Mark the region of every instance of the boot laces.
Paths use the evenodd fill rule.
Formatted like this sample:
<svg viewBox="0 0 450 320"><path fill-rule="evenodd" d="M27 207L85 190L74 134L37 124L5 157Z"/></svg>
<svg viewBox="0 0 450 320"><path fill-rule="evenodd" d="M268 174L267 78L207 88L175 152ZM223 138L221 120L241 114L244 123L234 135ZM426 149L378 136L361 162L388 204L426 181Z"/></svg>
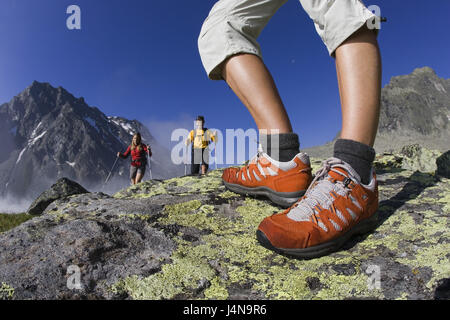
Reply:
<svg viewBox="0 0 450 320"><path fill-rule="evenodd" d="M289 210L288 215L289 218L296 221L309 221L312 215L316 214L318 210L318 207L325 209L330 209L333 204L334 199L332 193L345 197L349 194L350 190L347 183L333 179L329 176L329 172L334 172L340 175L344 175L342 171L337 170L337 168L344 169L348 174L347 178L359 185L359 176L351 166L337 158L330 158L322 162L322 166L318 171L310 186L303 197Z"/></svg>
<svg viewBox="0 0 450 320"><path fill-rule="evenodd" d="M257 153L248 161L246 161L245 165L236 173L236 177L237 177L243 172L248 169L250 164L257 164L262 156L264 152L263 148L261 143L259 143L255 140L258 144L258 146Z"/></svg>

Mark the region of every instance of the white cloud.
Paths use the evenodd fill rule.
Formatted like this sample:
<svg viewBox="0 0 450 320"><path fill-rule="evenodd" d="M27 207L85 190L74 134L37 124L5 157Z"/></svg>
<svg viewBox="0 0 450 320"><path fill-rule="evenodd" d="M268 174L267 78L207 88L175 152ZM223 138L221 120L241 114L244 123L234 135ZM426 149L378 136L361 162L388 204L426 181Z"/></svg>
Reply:
<svg viewBox="0 0 450 320"><path fill-rule="evenodd" d="M149 131L152 135L158 142L160 144L164 146L172 146L171 137L173 131L177 129L181 128L189 130L193 129L193 127L195 116L184 113L178 115L177 118L168 121L156 119L155 118L146 120L143 122Z"/></svg>
<svg viewBox="0 0 450 320"><path fill-rule="evenodd" d="M8 196L8 197L4 198L0 198L0 213L21 213L27 211L27 210L32 202L32 200L22 199L18 199L18 198Z"/></svg>

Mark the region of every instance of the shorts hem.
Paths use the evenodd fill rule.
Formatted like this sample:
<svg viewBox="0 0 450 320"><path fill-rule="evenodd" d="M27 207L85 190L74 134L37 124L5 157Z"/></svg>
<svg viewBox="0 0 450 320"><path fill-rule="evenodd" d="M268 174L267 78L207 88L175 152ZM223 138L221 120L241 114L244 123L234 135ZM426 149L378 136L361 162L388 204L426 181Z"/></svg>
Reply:
<svg viewBox="0 0 450 320"><path fill-rule="evenodd" d="M224 62L229 58L236 55L245 53L250 54L256 55L262 59L262 55L257 51L252 49L246 48L240 48L242 49L237 49L229 51L229 52L222 56L218 59L219 62L214 64L214 67L210 70L212 71L207 72L208 78L212 80L224 80L222 76L222 67Z"/></svg>
<svg viewBox="0 0 450 320"><path fill-rule="evenodd" d="M369 20L373 18L374 17L368 17L367 19L359 21L351 30L341 34L339 34L339 37L335 38L338 40L334 40L332 45L326 45L330 56L335 58L335 51L349 38L368 22ZM380 30L376 30L376 33L378 37L378 31Z"/></svg>

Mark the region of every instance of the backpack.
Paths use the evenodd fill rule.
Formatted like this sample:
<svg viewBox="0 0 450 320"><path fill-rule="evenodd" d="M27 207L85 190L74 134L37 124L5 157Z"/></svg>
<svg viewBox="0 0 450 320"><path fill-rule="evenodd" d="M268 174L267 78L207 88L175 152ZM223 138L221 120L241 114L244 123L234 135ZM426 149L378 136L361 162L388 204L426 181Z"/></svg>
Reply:
<svg viewBox="0 0 450 320"><path fill-rule="evenodd" d="M195 134L193 142L193 147L196 145L203 145L203 144L205 141L207 146L208 146L210 142L209 140L206 140L205 136L208 130L208 128L204 128L202 129L203 133L202 134L198 134L199 130L194 129L194 134Z"/></svg>

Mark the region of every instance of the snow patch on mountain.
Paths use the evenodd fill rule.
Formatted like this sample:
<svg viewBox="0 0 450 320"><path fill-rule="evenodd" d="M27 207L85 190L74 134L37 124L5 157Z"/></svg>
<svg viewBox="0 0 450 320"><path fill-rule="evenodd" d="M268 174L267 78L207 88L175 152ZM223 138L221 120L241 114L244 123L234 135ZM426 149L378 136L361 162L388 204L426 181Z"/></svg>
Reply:
<svg viewBox="0 0 450 320"><path fill-rule="evenodd" d="M76 163L77 162L72 162L66 161L66 163L72 167L74 167Z"/></svg>
<svg viewBox="0 0 450 320"><path fill-rule="evenodd" d="M128 123L125 123L121 121L114 117L108 117L108 119L118 126L122 127L129 135L134 135L134 131L132 126Z"/></svg>
<svg viewBox="0 0 450 320"><path fill-rule="evenodd" d="M26 146L19 154L18 158L16 162L17 165L20 161L23 154L27 148Z"/></svg>
<svg viewBox="0 0 450 320"><path fill-rule="evenodd" d="M42 120L36 127L31 134L30 139L33 139L36 135L38 130L42 124Z"/></svg>
<svg viewBox="0 0 450 320"><path fill-rule="evenodd" d="M43 132L38 136L32 139L31 138L29 144L30 148L32 146L48 132L46 131Z"/></svg>

